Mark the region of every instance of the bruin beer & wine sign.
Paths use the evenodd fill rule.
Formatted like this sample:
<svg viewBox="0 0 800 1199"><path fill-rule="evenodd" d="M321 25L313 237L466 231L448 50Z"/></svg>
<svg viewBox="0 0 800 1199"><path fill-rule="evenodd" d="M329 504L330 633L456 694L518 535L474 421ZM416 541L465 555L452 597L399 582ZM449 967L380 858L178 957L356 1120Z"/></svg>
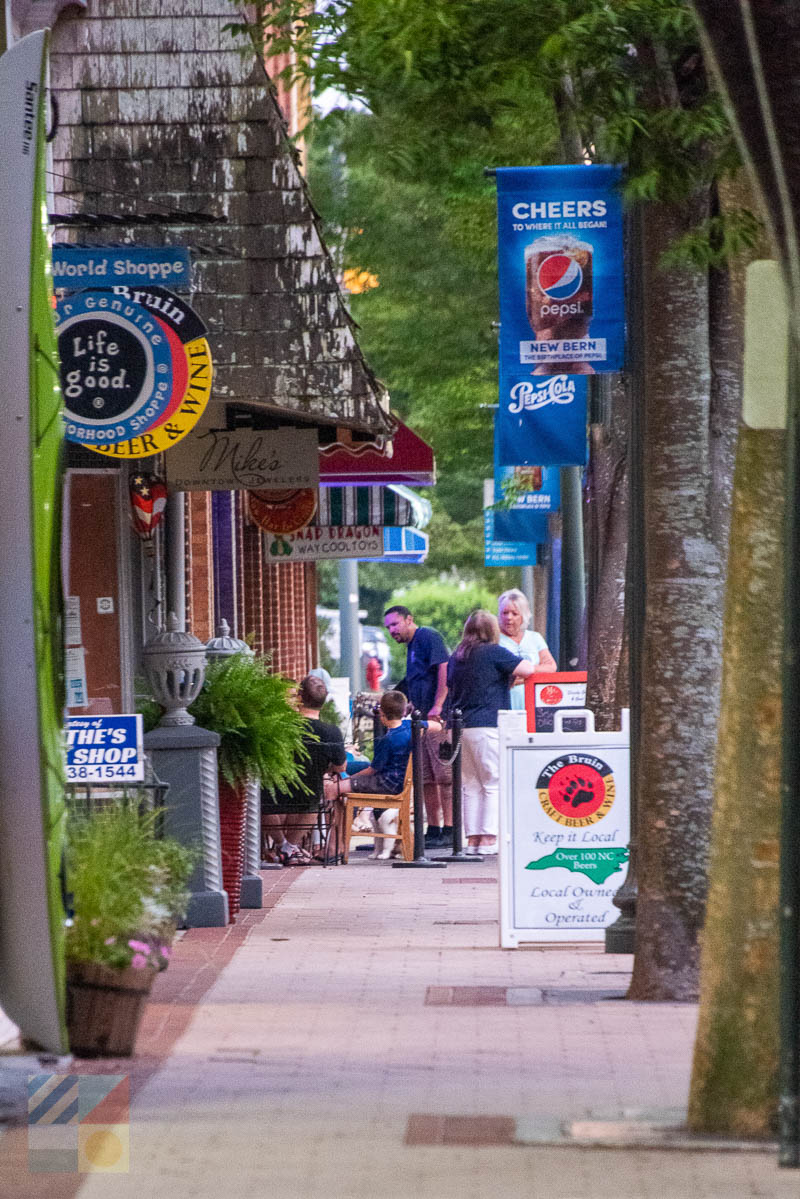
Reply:
<svg viewBox="0 0 800 1199"><path fill-rule="evenodd" d="M505 395L521 381L537 375L578 375L622 369L624 346L624 311L621 207L618 192L620 168L596 165L575 167L503 168L497 171L499 268L501 301L501 394Z"/></svg>

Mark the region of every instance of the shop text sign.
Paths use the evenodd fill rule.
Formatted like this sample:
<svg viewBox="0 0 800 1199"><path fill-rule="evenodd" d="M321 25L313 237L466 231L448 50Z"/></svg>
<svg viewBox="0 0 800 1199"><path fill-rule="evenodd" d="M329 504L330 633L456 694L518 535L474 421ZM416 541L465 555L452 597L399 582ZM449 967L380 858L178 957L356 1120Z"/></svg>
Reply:
<svg viewBox="0 0 800 1199"><path fill-rule="evenodd" d="M316 430L287 428L272 430L239 429L230 431L205 428L183 440L166 458L166 472L171 489L180 491L203 490L213 491L317 488L319 480L319 456Z"/></svg>
<svg viewBox="0 0 800 1199"><path fill-rule="evenodd" d="M594 733L591 713L585 714L588 731L544 734L501 733L501 944L512 947L522 941L573 940L602 940L605 928L619 916L612 899L625 879L628 867L630 826L629 759L627 720L621 733Z"/></svg>
<svg viewBox="0 0 800 1199"><path fill-rule="evenodd" d="M125 715L69 717L66 724L67 760L67 781L72 782L135 782L144 780L143 722L141 714Z"/></svg>
<svg viewBox="0 0 800 1199"><path fill-rule="evenodd" d="M378 525L356 526L316 526L310 525L298 531L284 535L265 533L268 560L277 563L349 558L381 558L384 552L384 528Z"/></svg>
<svg viewBox="0 0 800 1199"><path fill-rule="evenodd" d="M184 247L139 248L131 247L98 247L90 248L75 246L55 245L52 254L53 288L75 290L97 285L105 287L115 284L137 285L145 283L187 290L191 283L191 270L189 250Z"/></svg>

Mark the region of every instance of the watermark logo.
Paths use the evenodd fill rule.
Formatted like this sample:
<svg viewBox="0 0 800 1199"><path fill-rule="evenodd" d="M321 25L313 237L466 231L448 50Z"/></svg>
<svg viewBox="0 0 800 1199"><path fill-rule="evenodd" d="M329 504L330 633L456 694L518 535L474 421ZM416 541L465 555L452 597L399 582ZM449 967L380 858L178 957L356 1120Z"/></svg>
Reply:
<svg viewBox="0 0 800 1199"><path fill-rule="evenodd" d="M130 1162L129 1121L129 1075L77 1075L39 1074L28 1077L28 1166L31 1173L128 1173Z"/></svg>

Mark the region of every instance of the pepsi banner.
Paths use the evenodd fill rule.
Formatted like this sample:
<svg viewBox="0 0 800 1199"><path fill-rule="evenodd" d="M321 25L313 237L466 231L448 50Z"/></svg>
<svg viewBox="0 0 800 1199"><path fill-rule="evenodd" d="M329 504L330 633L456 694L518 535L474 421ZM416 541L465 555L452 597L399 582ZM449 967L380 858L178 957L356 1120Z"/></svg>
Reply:
<svg viewBox="0 0 800 1199"><path fill-rule="evenodd" d="M587 377L579 375L552 375L544 378L526 377L501 388L495 427L495 452L499 466L553 466L584 465L587 461Z"/></svg>
<svg viewBox="0 0 800 1199"><path fill-rule="evenodd" d="M514 386L535 376L581 375L622 370L625 338L623 270L623 226L619 189L622 168L606 165L500 168L496 172L498 195L498 241L501 333L500 340L500 395L506 397Z"/></svg>

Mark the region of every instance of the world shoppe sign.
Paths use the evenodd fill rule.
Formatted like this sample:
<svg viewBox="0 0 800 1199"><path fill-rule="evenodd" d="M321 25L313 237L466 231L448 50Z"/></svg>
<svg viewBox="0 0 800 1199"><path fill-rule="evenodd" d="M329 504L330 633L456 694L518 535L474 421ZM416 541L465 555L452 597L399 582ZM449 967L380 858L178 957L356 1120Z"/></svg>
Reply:
<svg viewBox="0 0 800 1199"><path fill-rule="evenodd" d="M212 365L204 324L184 299L161 287L132 288L122 285L107 289L92 289L66 296L57 306L56 317L67 439L114 457L139 458L162 452L177 443L194 427L206 407L211 391Z"/></svg>

